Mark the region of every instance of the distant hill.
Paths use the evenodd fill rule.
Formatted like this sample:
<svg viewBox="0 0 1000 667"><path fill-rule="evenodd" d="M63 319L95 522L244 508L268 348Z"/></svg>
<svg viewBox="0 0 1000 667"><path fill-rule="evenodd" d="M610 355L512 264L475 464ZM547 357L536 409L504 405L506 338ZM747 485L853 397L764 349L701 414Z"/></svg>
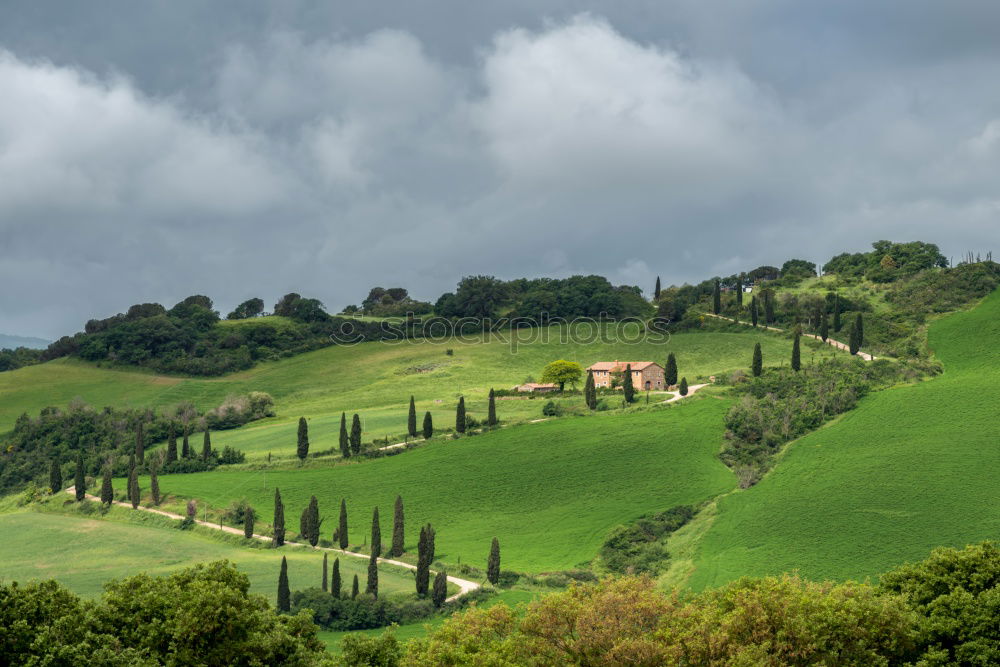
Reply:
<svg viewBox="0 0 1000 667"><path fill-rule="evenodd" d="M24 347L32 349L43 349L47 348L51 341L39 338L18 336L5 334L0 333L0 349L15 349L19 347Z"/></svg>

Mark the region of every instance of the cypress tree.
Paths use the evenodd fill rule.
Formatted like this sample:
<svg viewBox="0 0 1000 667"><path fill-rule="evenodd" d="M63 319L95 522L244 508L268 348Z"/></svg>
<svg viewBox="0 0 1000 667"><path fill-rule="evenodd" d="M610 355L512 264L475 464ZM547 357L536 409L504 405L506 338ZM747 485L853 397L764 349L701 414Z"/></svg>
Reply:
<svg viewBox="0 0 1000 667"><path fill-rule="evenodd" d="M144 462L144 430L143 423L141 420L137 422L136 429L136 433L135 454L137 459L140 464Z"/></svg>
<svg viewBox="0 0 1000 667"><path fill-rule="evenodd" d="M182 457L186 459L191 457L191 452L189 444L189 426L186 422L183 429L182 446L182 451L181 453Z"/></svg>
<svg viewBox="0 0 1000 667"><path fill-rule="evenodd" d="M758 325L758 306L757 297L754 295L751 300L751 318L752 326L756 328Z"/></svg>
<svg viewBox="0 0 1000 667"><path fill-rule="evenodd" d="M660 278L661 277L657 276L655 284L654 293L654 301L658 301L660 297L661 289L661 283Z"/></svg>
<svg viewBox="0 0 1000 667"><path fill-rule="evenodd" d="M133 509L137 509L140 499L140 491L138 483L138 471L137 467L133 466L129 477L127 490L129 499Z"/></svg>
<svg viewBox="0 0 1000 667"><path fill-rule="evenodd" d="M688 385L686 377L682 377L680 382L679 389L679 396L686 396L688 393Z"/></svg>
<svg viewBox="0 0 1000 667"><path fill-rule="evenodd" d="M435 556L435 531L432 525L428 522L427 527L427 546L428 566L433 564Z"/></svg>
<svg viewBox="0 0 1000 667"><path fill-rule="evenodd" d="M252 507L248 506L244 514L244 537L247 539L252 539L254 534L255 513Z"/></svg>
<svg viewBox="0 0 1000 667"><path fill-rule="evenodd" d="M336 598L340 598L342 593L342 583L339 560L339 557L335 559L332 570L330 591L332 596Z"/></svg>
<svg viewBox="0 0 1000 667"><path fill-rule="evenodd" d="M839 294L835 294L833 304L833 327L835 332L839 332L842 328L841 315L841 311Z"/></svg>
<svg viewBox="0 0 1000 667"><path fill-rule="evenodd" d="M74 484L76 501L81 501L85 498L86 488L86 482L84 468L84 461L82 451L78 456L76 466Z"/></svg>
<svg viewBox="0 0 1000 667"><path fill-rule="evenodd" d="M112 483L112 473L110 465L106 465L103 471L103 474L101 492L101 501L103 504L110 505L113 501L114 497Z"/></svg>
<svg viewBox="0 0 1000 667"><path fill-rule="evenodd" d="M287 568L287 561L285 555L282 558L278 582L277 601L277 612L290 612L290 593Z"/></svg>
<svg viewBox="0 0 1000 667"><path fill-rule="evenodd" d="M828 319L825 313L821 313L820 316L821 317L819 330L820 336L823 342L825 342L828 340L829 332L829 326Z"/></svg>
<svg viewBox="0 0 1000 667"><path fill-rule="evenodd" d="M763 292L765 316L765 323L770 324L774 322L775 318L774 304L773 293L768 289Z"/></svg>
<svg viewBox="0 0 1000 667"><path fill-rule="evenodd" d="M444 603L447 598L447 574L443 571L438 571L434 580L432 592L432 602L436 608L440 608Z"/></svg>
<svg viewBox="0 0 1000 667"><path fill-rule="evenodd" d="M422 434L425 439L430 439L433 435L433 423L431 413L430 411L427 411L424 416Z"/></svg>
<svg viewBox="0 0 1000 667"><path fill-rule="evenodd" d="M343 458L349 458L351 454L349 437L346 425L346 413L342 413L339 438L339 443L341 454Z"/></svg>
<svg viewBox="0 0 1000 667"><path fill-rule="evenodd" d="M389 555L395 557L401 556L405 550L404 517L404 508L401 496L397 495L394 507L394 514L392 544L391 550Z"/></svg>
<svg viewBox="0 0 1000 667"><path fill-rule="evenodd" d="M317 496L312 495L307 510L307 538L311 546L315 547L318 543L320 535L320 528L321 520L319 516Z"/></svg>
<svg viewBox="0 0 1000 667"><path fill-rule="evenodd" d="M276 488L275 491L274 517L273 526L273 537L272 544L277 547L283 546L285 538L284 506L280 494L280 490Z"/></svg>
<svg viewBox="0 0 1000 667"><path fill-rule="evenodd" d="M322 572L322 577L321 588L324 592L328 591L328 554L324 553L323 559Z"/></svg>
<svg viewBox="0 0 1000 667"><path fill-rule="evenodd" d="M759 342L755 344L752 361L752 373L753 377L760 377L762 373L762 350Z"/></svg>
<svg viewBox="0 0 1000 667"><path fill-rule="evenodd" d="M359 591L359 581L358 576L356 573L353 578L353 581L351 597L353 599L357 598Z"/></svg>
<svg viewBox="0 0 1000 667"><path fill-rule="evenodd" d="M160 492L158 482L158 464L152 459L149 467L150 473L150 484L151 494L154 505L158 506L160 503Z"/></svg>
<svg viewBox="0 0 1000 667"><path fill-rule="evenodd" d="M414 437L418 436L416 411L414 398L411 394L409 405L408 420L408 433L410 437Z"/></svg>
<svg viewBox="0 0 1000 667"><path fill-rule="evenodd" d="M308 541L308 536L310 535L310 531L308 523L309 521L309 509L307 505L300 515L299 535L300 541Z"/></svg>
<svg viewBox="0 0 1000 667"><path fill-rule="evenodd" d="M370 552L376 557L381 556L382 550L381 534L378 507L376 506L373 511L372 525L371 530L371 539Z"/></svg>
<svg viewBox="0 0 1000 667"><path fill-rule="evenodd" d="M491 427L496 426L498 422L496 413L495 396L494 388L491 388L489 393L487 425Z"/></svg>
<svg viewBox="0 0 1000 667"><path fill-rule="evenodd" d="M456 418L455 429L456 433L463 434L466 429L466 414L464 396L460 397L460 398L456 408Z"/></svg>
<svg viewBox="0 0 1000 667"><path fill-rule="evenodd" d="M849 344L850 352L853 355L857 354L863 343L863 323L862 316L859 312L856 317L855 321L850 333L850 340Z"/></svg>
<svg viewBox="0 0 1000 667"><path fill-rule="evenodd" d="M359 415L355 413L352 419L352 423L350 435L350 442L352 454L357 455L361 453L362 435L362 429Z"/></svg>
<svg viewBox="0 0 1000 667"><path fill-rule="evenodd" d="M207 425L206 425L204 433L203 442L202 458L204 461L208 461L212 454L210 431Z"/></svg>
<svg viewBox="0 0 1000 667"><path fill-rule="evenodd" d="M498 539L494 537L491 544L487 567L487 579L494 587L498 584L500 576L500 549Z"/></svg>
<svg viewBox="0 0 1000 667"><path fill-rule="evenodd" d="M587 407L591 410L596 409L596 390L593 371L588 370L587 377L584 388L584 396Z"/></svg>
<svg viewBox="0 0 1000 667"><path fill-rule="evenodd" d="M178 456L175 426L175 422L171 420L168 425L168 438L167 445L166 462L168 463L176 461Z"/></svg>
<svg viewBox="0 0 1000 667"><path fill-rule="evenodd" d="M429 584L429 569L430 563L428 559L428 543L427 526L421 526L418 544L418 554L416 575L415 579L416 585L416 592L418 596L426 596Z"/></svg>
<svg viewBox="0 0 1000 667"><path fill-rule="evenodd" d="M373 551L369 559L367 574L366 593L376 598L378 597L378 588L379 584L378 579L377 557Z"/></svg>
<svg viewBox="0 0 1000 667"><path fill-rule="evenodd" d="M342 499L340 508L338 534L339 545L341 549L347 549L349 545L347 517L346 500Z"/></svg>
<svg viewBox="0 0 1000 667"><path fill-rule="evenodd" d="M634 401L635 389L632 376L631 365L627 363L625 370L623 380L623 392L625 403L631 403Z"/></svg>
<svg viewBox="0 0 1000 667"><path fill-rule="evenodd" d="M800 333L797 327L796 329L793 342L791 361L791 368L795 371L799 371L801 368L800 334Z"/></svg>
<svg viewBox="0 0 1000 667"><path fill-rule="evenodd" d="M742 307L743 303L743 286L742 277L738 276L736 280L736 300L738 308Z"/></svg>
<svg viewBox="0 0 1000 667"><path fill-rule="evenodd" d="M665 371L665 384L669 387L677 384L678 380L678 372L676 359L674 354L670 353L667 359Z"/></svg>
<svg viewBox="0 0 1000 667"><path fill-rule="evenodd" d="M308 455L309 448L308 429L307 421L304 417L300 417L298 424L297 441L297 455L300 460L304 460Z"/></svg>
<svg viewBox="0 0 1000 667"><path fill-rule="evenodd" d="M713 290L713 313L717 315L721 312L721 288L719 280L715 280Z"/></svg>
<svg viewBox="0 0 1000 667"><path fill-rule="evenodd" d="M61 491L62 487L62 479L61 468L57 460L53 459L50 466L50 490L53 495Z"/></svg>

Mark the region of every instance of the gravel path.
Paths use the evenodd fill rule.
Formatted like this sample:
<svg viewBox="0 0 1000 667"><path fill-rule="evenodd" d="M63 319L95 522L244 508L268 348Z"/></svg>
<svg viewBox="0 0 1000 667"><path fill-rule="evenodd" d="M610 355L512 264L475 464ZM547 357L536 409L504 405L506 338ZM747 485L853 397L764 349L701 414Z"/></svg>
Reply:
<svg viewBox="0 0 1000 667"><path fill-rule="evenodd" d="M850 351L849 345L843 343L828 337L825 343L844 351ZM860 351L856 355L867 361L872 361L878 358L870 354ZM702 313L703 315L732 322L732 318L726 317L712 313ZM768 326L760 325L756 328L759 328L783 333L785 330L779 328ZM819 335L813 334L803 333L802 336L822 341L822 339ZM739 323L746 326L752 326L752 322L745 322L741 320Z"/></svg>

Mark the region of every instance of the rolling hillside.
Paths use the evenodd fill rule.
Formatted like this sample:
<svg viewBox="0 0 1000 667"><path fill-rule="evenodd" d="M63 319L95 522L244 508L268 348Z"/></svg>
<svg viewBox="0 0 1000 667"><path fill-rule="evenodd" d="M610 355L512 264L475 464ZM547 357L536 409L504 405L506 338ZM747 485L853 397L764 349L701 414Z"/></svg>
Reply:
<svg viewBox="0 0 1000 667"><path fill-rule="evenodd" d="M219 448L229 445L245 450L250 458L293 454L297 419L302 415L310 418L312 451L335 448L341 412L362 414L366 439L405 433L407 401L415 394L419 411L431 410L438 427L453 424L456 397L465 393L470 414L482 418L486 411L486 396L490 387L508 388L530 376L539 377L545 364L560 357L587 364L604 359L649 359L663 362L671 351L677 355L681 374L693 382L695 378L747 367L754 342L760 341L769 364L789 358L791 342L779 336L754 332L738 334L704 333L674 335L667 343L560 343L558 327L533 333L547 335L548 340L519 345L515 351L505 341L416 341L400 344L373 343L321 349L219 378L181 378L136 371L104 369L84 362L63 359L0 374L0 432L8 429L23 411L35 416L46 405L65 405L78 396L94 407L169 407L188 400L203 410L219 405L227 395L265 390L275 398L277 417L233 431L216 433L212 443ZM511 420L540 417L540 401L513 400L500 402L500 419Z"/></svg>
<svg viewBox="0 0 1000 667"><path fill-rule="evenodd" d="M1000 428L996 408L1000 401L1000 292L995 292L974 310L950 315L930 326L929 344L945 366L945 374L928 382L873 394L840 420L796 442L768 477L751 490L731 494L720 501L717 518L703 539L691 584L696 589L716 586L744 575L755 576L797 570L805 577L838 579L871 577L900 563L921 559L935 546L956 546L1000 536L1000 509L997 504L997 475L1000 470Z"/></svg>
<svg viewBox="0 0 1000 667"><path fill-rule="evenodd" d="M707 395L654 411L625 414L606 413L521 426L457 440L439 440L399 456L331 467L273 471L237 470L159 477L163 492L197 498L219 508L245 496L269 521L275 487L280 487L288 517L296 517L314 493L329 527L335 523L340 500L345 497L349 508L351 544L361 544L368 536L372 506L380 506L385 534L391 521L391 506L398 493L406 504L409 548L415 545L417 526L429 521L436 527L438 559L484 567L492 536L500 538L505 568L521 571L542 571L577 567L591 560L611 527L645 513L705 500L734 487L735 478L716 456L723 433L722 418L730 402Z"/></svg>

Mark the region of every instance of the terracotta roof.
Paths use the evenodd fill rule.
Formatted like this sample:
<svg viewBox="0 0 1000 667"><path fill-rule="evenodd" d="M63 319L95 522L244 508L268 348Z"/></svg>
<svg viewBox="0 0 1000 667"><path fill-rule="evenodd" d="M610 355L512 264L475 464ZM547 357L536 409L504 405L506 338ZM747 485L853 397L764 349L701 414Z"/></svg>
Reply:
<svg viewBox="0 0 1000 667"><path fill-rule="evenodd" d="M617 370L624 371L626 365L630 365L633 372L637 371L641 371L652 365L657 365L656 362L648 361L613 361L611 362L598 362L587 368L587 370L600 371L615 371Z"/></svg>

